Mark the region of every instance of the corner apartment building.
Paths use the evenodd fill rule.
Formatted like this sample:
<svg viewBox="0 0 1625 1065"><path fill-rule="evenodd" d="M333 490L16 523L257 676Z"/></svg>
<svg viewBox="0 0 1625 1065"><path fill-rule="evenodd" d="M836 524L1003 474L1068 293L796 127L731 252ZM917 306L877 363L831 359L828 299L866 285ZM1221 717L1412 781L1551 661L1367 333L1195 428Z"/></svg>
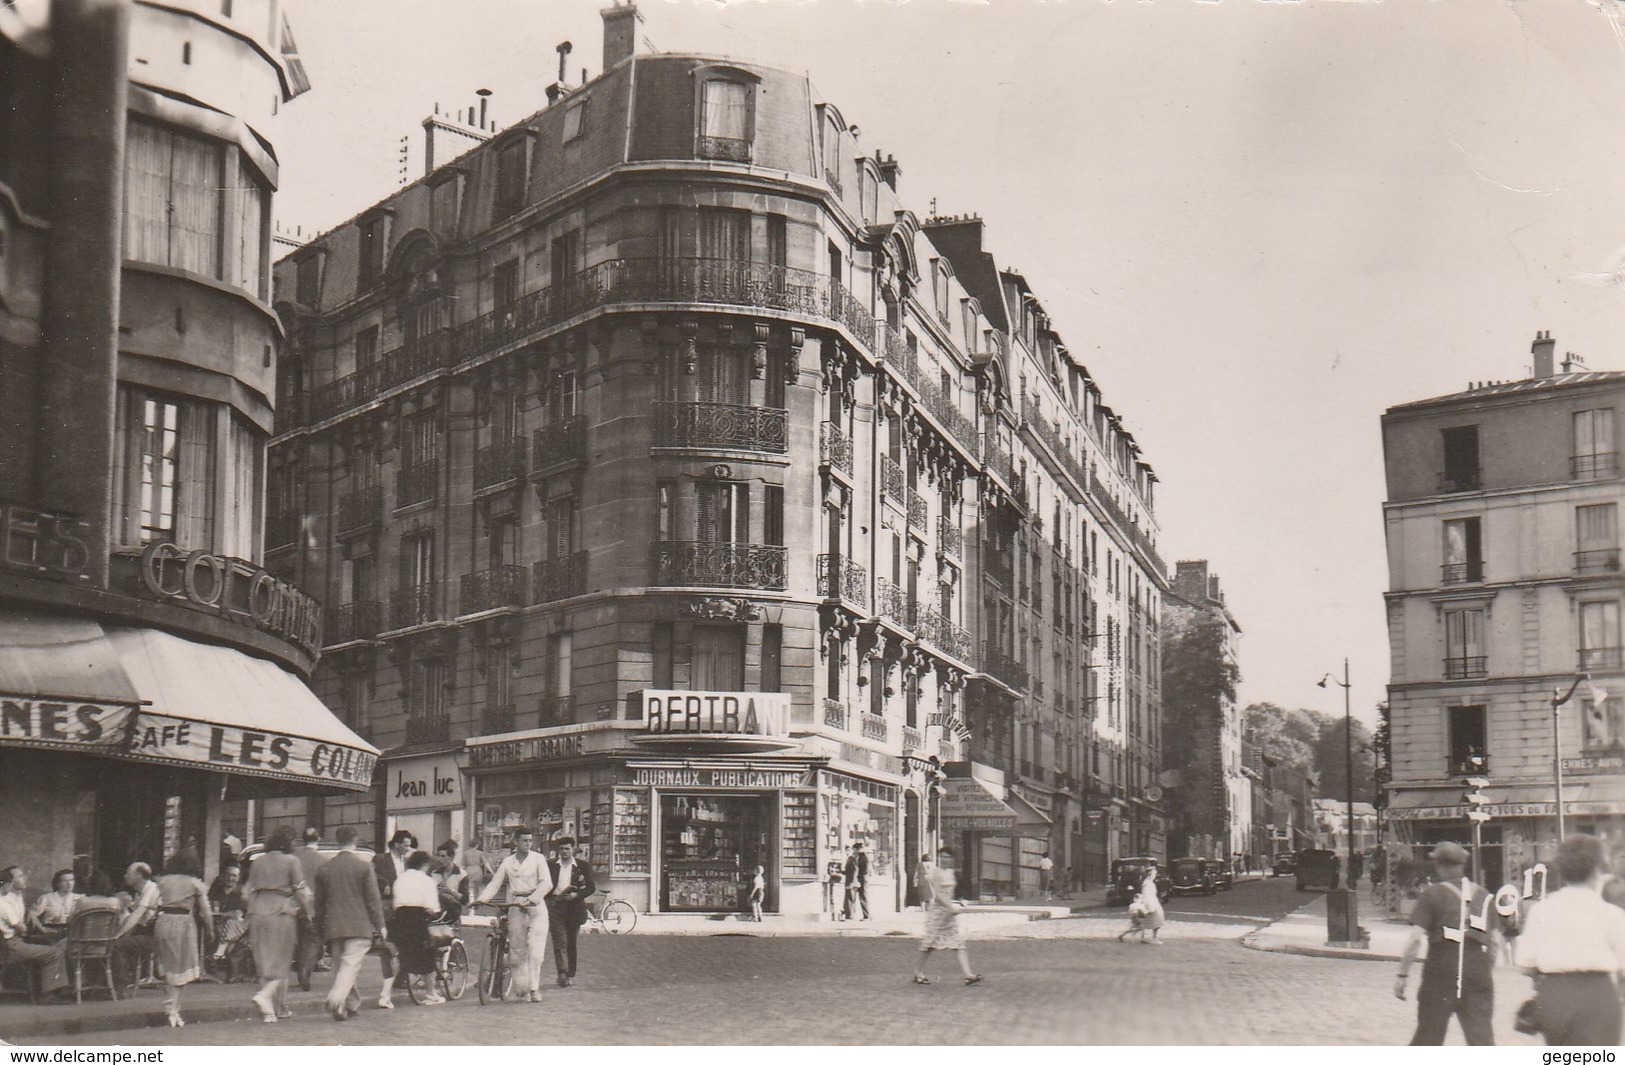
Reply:
<svg viewBox="0 0 1625 1065"><path fill-rule="evenodd" d="M112 890L131 860L160 864L183 845L195 846L212 868L227 808L248 801L369 789L378 751L337 721L305 684L322 643L316 601L260 567L260 497L281 328L270 304L270 205L278 177L272 137L276 110L308 88L281 6L273 0L150 3L107 0L57 0L0 9L0 530L0 862L23 864L42 886L58 868L73 868L89 890Z"/></svg>
<svg viewBox="0 0 1625 1065"><path fill-rule="evenodd" d="M886 910L911 902L908 871L935 834L964 845L967 889L1004 895L1037 883L1037 859L1048 848L1062 869L1131 849L1162 829L1144 793L1156 770L1155 622L1162 581L1153 549L1152 473L1018 275L988 265L977 224L922 223L899 199L897 161L859 149L856 128L801 75L725 58L636 52L638 11L606 8L603 72L581 86L552 85L549 104L279 262L276 305L290 331L271 466L268 553L279 573L312 586L329 606L319 690L347 721L388 751L382 789L366 801L328 801L308 817L499 845L521 825L582 838L617 894L655 912L735 911L752 865L766 867L769 912L817 914L827 907L824 872L860 841L871 855L871 905ZM1090 821L1086 800L1116 813ZM935 796L933 758L949 776Z"/></svg>
<svg viewBox="0 0 1625 1065"><path fill-rule="evenodd" d="M1556 737L1565 776L1567 830L1618 835L1625 809L1620 617L1622 585L1618 523L1625 482L1621 480L1618 410L1625 399L1625 373L1587 371L1568 360L1554 373L1554 339L1541 333L1532 346L1534 375L1528 379L1479 385L1463 392L1393 407L1382 418L1389 499L1385 505L1390 584L1386 598L1391 649L1392 778L1386 818L1401 844L1471 839L1462 803L1464 777L1488 777L1491 820L1483 826L1485 882L1500 884L1537 860L1550 860L1556 835L1553 699L1585 673L1606 693L1604 706L1592 705L1583 687L1557 712Z"/></svg>

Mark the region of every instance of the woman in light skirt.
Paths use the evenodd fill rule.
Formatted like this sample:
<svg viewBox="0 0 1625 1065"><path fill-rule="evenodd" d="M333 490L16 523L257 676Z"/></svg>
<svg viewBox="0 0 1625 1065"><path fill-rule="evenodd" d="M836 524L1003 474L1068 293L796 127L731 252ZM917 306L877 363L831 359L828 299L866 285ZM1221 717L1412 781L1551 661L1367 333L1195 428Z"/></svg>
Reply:
<svg viewBox="0 0 1625 1065"><path fill-rule="evenodd" d="M210 930L212 918L205 885L200 877L200 864L194 851L184 850L175 854L167 864L165 873L156 879L159 896L159 906L155 924L156 954L165 979L165 1009L170 1027L183 1027L185 1023L180 1013L181 989L201 976L200 928Z"/></svg>
<svg viewBox="0 0 1625 1065"><path fill-rule="evenodd" d="M285 993L297 941L297 916L302 905L308 910L309 901L300 863L292 854L293 834L292 829L278 828L266 841L266 850L253 861L244 893L249 904L249 934L257 972L263 988L253 998L267 1024L292 1014L285 1005Z"/></svg>
<svg viewBox="0 0 1625 1065"><path fill-rule="evenodd" d="M1157 871L1152 869L1142 884L1139 892L1130 903L1131 926L1118 936L1120 943L1132 934L1139 933L1141 944L1164 945L1160 937L1160 930L1165 922L1165 912L1158 893L1157 882Z"/></svg>
<svg viewBox="0 0 1625 1065"><path fill-rule="evenodd" d="M954 897L957 883L954 867L955 853L950 847L942 846L938 850L938 862L934 865L927 863L922 871L921 885L927 895L924 935L920 947L920 961L913 979L914 984L928 984L932 982L925 974L926 963L933 951L950 950L955 952L966 986L981 982L982 976L973 972L970 966L963 938L958 927L958 916L965 907Z"/></svg>

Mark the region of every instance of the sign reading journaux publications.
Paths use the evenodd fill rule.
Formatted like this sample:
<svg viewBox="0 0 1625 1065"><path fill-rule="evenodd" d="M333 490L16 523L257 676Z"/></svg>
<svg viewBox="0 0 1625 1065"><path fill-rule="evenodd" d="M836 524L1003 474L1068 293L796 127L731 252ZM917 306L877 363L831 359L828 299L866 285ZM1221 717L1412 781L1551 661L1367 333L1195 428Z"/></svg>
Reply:
<svg viewBox="0 0 1625 1065"><path fill-rule="evenodd" d="M641 693L643 714L647 733L665 735L700 734L749 735L780 737L788 735L791 696L786 693L723 692L645 690Z"/></svg>

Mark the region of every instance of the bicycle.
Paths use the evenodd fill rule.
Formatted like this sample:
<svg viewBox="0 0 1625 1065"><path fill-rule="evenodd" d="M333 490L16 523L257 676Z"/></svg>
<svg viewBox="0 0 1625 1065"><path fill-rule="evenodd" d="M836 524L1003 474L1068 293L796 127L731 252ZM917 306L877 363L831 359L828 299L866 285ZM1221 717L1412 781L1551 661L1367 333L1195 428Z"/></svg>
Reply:
<svg viewBox="0 0 1625 1065"><path fill-rule="evenodd" d="M436 954L435 971L432 978L438 986L442 995L448 1000L459 1000L465 992L468 979L468 963L465 944L452 925L444 922L435 922L430 925L432 938L436 928L447 929L451 933L435 946ZM409 995L416 1004L423 1005L429 996L431 985L427 976L408 980Z"/></svg>
<svg viewBox="0 0 1625 1065"><path fill-rule="evenodd" d="M479 1000L482 1005L501 1001L512 993L512 973L509 957L509 920L507 910L522 904L516 903L483 903L499 911L488 935L480 963L476 984Z"/></svg>
<svg viewBox="0 0 1625 1065"><path fill-rule="evenodd" d="M615 899L609 891L594 892L603 896L603 900L595 912L590 902L586 903L588 917L587 926L591 931L607 932L611 934L626 934L633 930L637 921L637 913L633 906L623 900Z"/></svg>

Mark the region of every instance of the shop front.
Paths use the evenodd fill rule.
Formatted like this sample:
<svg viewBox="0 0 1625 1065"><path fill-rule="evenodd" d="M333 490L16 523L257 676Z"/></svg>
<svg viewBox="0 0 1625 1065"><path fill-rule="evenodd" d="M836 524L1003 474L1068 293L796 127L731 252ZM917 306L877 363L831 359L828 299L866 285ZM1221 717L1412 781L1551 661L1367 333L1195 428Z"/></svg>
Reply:
<svg viewBox="0 0 1625 1065"><path fill-rule="evenodd" d="M461 847L465 840L465 789L456 751L404 758L391 758L382 763L381 772L384 781L385 839L400 829L411 832L422 850L430 850L443 842L454 841Z"/></svg>
<svg viewBox="0 0 1625 1065"><path fill-rule="evenodd" d="M979 765L950 764L941 802L941 819L945 838L957 846L961 854L960 891L966 897L1010 897L1038 890L1041 857L1048 849L1053 821L1018 792L1004 787L1002 772Z"/></svg>

